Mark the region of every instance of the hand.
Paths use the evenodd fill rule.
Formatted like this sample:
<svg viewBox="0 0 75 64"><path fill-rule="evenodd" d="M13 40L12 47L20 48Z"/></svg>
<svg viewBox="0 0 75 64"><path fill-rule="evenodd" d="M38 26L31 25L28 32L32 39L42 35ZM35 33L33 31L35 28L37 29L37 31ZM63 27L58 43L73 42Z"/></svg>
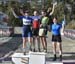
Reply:
<svg viewBox="0 0 75 64"><path fill-rule="evenodd" d="M11 8L11 11L13 11L13 8Z"/></svg>
<svg viewBox="0 0 75 64"><path fill-rule="evenodd" d="M23 12L22 8L21 10L20 8L20 12Z"/></svg>
<svg viewBox="0 0 75 64"><path fill-rule="evenodd" d="M48 13L51 9L51 8L50 6L47 11Z"/></svg>
<svg viewBox="0 0 75 64"><path fill-rule="evenodd" d="M14 10L12 8L9 9Z"/></svg>
<svg viewBox="0 0 75 64"><path fill-rule="evenodd" d="M40 27L42 27L42 24L40 24Z"/></svg>
<svg viewBox="0 0 75 64"><path fill-rule="evenodd" d="M24 10L20 9L20 13L23 15L24 15L23 11Z"/></svg>
<svg viewBox="0 0 75 64"><path fill-rule="evenodd" d="M53 6L57 5L57 2L55 2L54 4L53 2Z"/></svg>

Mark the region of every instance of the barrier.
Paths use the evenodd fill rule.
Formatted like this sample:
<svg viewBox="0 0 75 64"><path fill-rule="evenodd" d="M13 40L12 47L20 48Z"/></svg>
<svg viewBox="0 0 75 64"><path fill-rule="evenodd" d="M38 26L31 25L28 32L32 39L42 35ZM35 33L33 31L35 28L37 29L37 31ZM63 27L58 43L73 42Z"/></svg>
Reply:
<svg viewBox="0 0 75 64"><path fill-rule="evenodd" d="M64 36L68 38L75 39L75 30L70 29L66 29L64 32Z"/></svg>

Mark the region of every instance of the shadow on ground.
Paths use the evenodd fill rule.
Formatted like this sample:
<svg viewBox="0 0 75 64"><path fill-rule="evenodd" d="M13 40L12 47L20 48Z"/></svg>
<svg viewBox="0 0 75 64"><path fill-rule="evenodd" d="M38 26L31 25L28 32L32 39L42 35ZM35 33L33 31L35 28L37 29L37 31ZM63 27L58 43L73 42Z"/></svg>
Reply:
<svg viewBox="0 0 75 64"><path fill-rule="evenodd" d="M64 52L63 55L63 60L75 60L75 52ZM52 61L53 57L46 57L46 61ZM59 59L59 57L56 58ZM49 53L49 52L48 51L48 53ZM51 53L52 53L52 52L51 51Z"/></svg>
<svg viewBox="0 0 75 64"><path fill-rule="evenodd" d="M21 34L16 34L12 37L13 38L9 40L9 41L4 43L0 45L0 58L4 56L6 54L12 51L15 51L22 43L22 41Z"/></svg>

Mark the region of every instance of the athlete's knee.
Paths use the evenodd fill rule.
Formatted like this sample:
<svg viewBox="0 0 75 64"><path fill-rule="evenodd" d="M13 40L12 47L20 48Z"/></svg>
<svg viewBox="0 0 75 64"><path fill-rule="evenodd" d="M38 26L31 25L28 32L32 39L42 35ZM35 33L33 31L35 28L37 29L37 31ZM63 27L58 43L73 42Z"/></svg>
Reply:
<svg viewBox="0 0 75 64"><path fill-rule="evenodd" d="M29 42L33 42L33 38L31 37L29 37Z"/></svg>
<svg viewBox="0 0 75 64"><path fill-rule="evenodd" d="M23 42L26 42L27 40L28 39L23 37L22 40L23 38Z"/></svg>

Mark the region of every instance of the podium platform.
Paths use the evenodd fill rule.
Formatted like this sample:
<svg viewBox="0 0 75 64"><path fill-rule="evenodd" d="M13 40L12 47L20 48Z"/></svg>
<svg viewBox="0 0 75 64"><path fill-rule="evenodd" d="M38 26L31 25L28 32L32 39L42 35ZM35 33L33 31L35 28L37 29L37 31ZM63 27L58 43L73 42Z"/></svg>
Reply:
<svg viewBox="0 0 75 64"><path fill-rule="evenodd" d="M23 55L23 53L14 53L12 56L12 61L16 64L46 64L45 57L46 53L42 52L30 52L26 55Z"/></svg>
<svg viewBox="0 0 75 64"><path fill-rule="evenodd" d="M55 61L50 61L52 60L48 61L45 59L46 53L42 52L29 52L28 54L24 55L22 54L24 53L14 53L12 56L12 60L14 64L75 64L75 60L63 60L61 63L59 60Z"/></svg>
<svg viewBox="0 0 75 64"><path fill-rule="evenodd" d="M15 53L12 55L12 59L13 63L18 64L28 64L29 63L29 59L30 55L23 55L23 53Z"/></svg>

